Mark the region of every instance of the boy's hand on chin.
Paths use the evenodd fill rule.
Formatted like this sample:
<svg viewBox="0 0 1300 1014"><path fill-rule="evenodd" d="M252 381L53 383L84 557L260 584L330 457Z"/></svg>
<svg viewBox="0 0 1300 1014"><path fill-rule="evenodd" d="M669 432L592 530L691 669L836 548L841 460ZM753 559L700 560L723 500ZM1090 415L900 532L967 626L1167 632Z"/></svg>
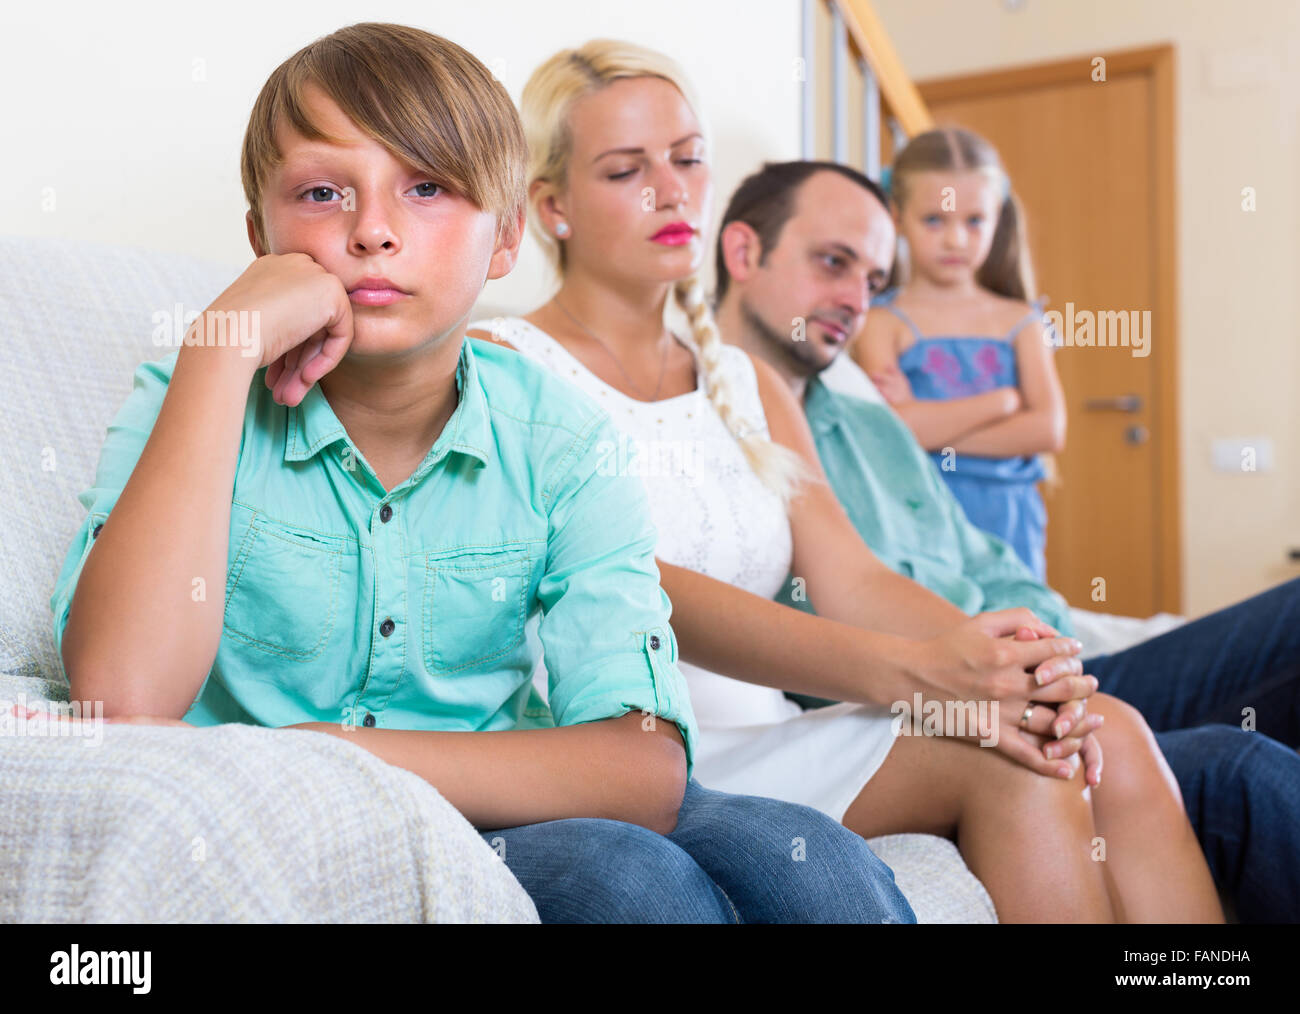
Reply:
<svg viewBox="0 0 1300 1014"><path fill-rule="evenodd" d="M341 362L354 337L352 304L343 282L304 252L282 254L266 254L256 259L207 309L195 326L212 318L210 314L255 313L250 325L258 368L267 367L265 382L279 404L298 405L312 385Z"/></svg>

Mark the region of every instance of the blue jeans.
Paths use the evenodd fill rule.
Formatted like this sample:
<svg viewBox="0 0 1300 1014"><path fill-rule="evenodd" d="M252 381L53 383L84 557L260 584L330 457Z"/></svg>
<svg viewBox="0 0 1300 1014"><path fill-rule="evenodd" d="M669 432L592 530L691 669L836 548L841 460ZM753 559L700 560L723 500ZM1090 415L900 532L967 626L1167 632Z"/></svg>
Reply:
<svg viewBox="0 0 1300 1014"><path fill-rule="evenodd" d="M1178 780L1188 814L1216 884L1231 896L1239 922L1300 922L1300 754L1263 734L1242 730L1239 725L1205 725L1194 728L1156 733L1157 741Z"/></svg>
<svg viewBox="0 0 1300 1014"><path fill-rule="evenodd" d="M894 882L893 872L868 848L866 841L818 810L771 799L723 793L703 788L693 779L688 783L675 830L667 836L622 821L588 818L558 820L481 833L498 852L534 902L543 923L656 923L915 922L915 915Z"/></svg>
<svg viewBox="0 0 1300 1014"><path fill-rule="evenodd" d="M1239 919L1243 921L1298 921L1300 912L1300 757L1294 748L1300 744L1300 578L1125 650L1085 661L1083 669L1099 678L1100 690L1133 704L1146 717L1179 783L1191 819L1217 884L1232 895ZM1256 731L1243 730L1243 710L1252 708Z"/></svg>
<svg viewBox="0 0 1300 1014"><path fill-rule="evenodd" d="M1139 709L1156 732L1218 722L1241 726L1244 708L1253 708L1257 730L1292 747L1300 746L1300 579L1294 579L1235 605L1196 620L1126 650L1084 661L1085 671L1097 676L1101 691L1123 699Z"/></svg>

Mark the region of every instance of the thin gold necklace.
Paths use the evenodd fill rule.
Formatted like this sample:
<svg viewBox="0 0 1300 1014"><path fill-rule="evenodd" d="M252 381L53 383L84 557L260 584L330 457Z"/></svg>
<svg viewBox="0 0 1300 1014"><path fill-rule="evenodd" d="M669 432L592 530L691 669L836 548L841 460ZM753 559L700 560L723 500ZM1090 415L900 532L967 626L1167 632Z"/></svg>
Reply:
<svg viewBox="0 0 1300 1014"><path fill-rule="evenodd" d="M613 361L629 385L640 395L640 388L634 384L622 366L618 359L599 337L568 311L556 296L553 302L580 328L589 336L597 342ZM671 342L671 337L669 342L665 343L659 378L654 390L646 401L655 401L662 385L666 370L669 346Z"/></svg>

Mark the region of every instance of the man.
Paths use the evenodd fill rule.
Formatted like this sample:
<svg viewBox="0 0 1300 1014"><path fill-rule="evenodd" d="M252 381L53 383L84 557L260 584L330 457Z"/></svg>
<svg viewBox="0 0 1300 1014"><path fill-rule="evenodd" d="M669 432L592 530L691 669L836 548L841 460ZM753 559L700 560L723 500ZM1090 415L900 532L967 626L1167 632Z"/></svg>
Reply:
<svg viewBox="0 0 1300 1014"><path fill-rule="evenodd" d="M886 406L832 392L820 377L863 323L867 294L882 288L894 256L895 232L883 191L860 173L832 162L769 163L739 186L723 218L717 251L716 317L724 339L768 360L801 399L828 479L863 539L884 562L970 613L1025 606L1064 633L1073 632L1065 601L1034 578L1006 544L971 525L910 430ZM1232 896L1241 921L1296 921L1300 912L1300 757L1293 748L1300 742L1300 580L1291 582L1118 653L1087 659L1083 668L1099 679L1101 688L1142 710L1174 772L1216 882ZM812 612L811 604L785 591L777 601ZM830 324L812 331L800 321Z"/></svg>

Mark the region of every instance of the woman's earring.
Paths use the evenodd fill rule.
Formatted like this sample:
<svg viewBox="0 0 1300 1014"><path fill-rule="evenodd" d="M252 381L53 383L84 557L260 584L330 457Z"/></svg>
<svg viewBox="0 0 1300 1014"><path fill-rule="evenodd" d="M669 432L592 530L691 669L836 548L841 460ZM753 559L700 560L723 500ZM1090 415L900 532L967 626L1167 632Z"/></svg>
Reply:
<svg viewBox="0 0 1300 1014"><path fill-rule="evenodd" d="M563 238L569 236L570 228L565 222L559 222L555 228L556 236Z"/></svg>

